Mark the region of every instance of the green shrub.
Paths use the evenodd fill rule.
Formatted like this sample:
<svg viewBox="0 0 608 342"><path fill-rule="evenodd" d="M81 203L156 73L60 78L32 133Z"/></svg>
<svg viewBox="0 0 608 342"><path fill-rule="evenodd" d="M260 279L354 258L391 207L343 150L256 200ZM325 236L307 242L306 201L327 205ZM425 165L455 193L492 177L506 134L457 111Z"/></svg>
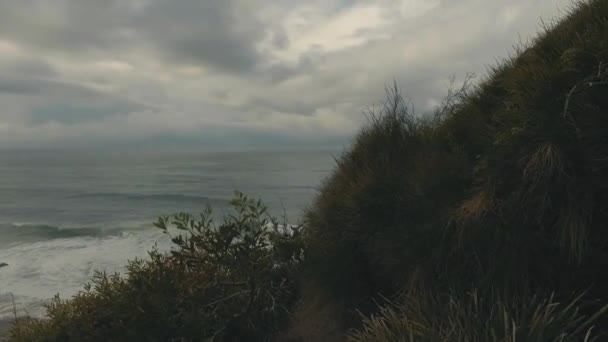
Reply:
<svg viewBox="0 0 608 342"><path fill-rule="evenodd" d="M170 225L186 233L171 237L177 247L168 254L152 251L149 259L129 262L126 276L97 274L83 292L68 300L54 299L48 307L48 320L19 319L10 334L15 341L268 341L290 319L289 311L297 297L296 271L302 256L299 227L280 226L276 221L267 217L265 206L238 193L232 203L237 214L228 216L218 227L213 224L210 208L197 218L185 213L160 218L154 225L170 235Z"/></svg>

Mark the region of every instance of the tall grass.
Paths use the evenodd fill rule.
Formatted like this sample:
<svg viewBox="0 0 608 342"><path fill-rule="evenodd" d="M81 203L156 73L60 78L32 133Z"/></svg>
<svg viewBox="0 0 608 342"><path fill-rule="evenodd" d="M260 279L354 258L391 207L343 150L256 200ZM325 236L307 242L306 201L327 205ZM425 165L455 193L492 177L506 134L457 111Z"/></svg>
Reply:
<svg viewBox="0 0 608 342"><path fill-rule="evenodd" d="M348 342L389 342L456 341L479 342L584 342L601 341L608 338L607 334L597 327L597 317L608 311L608 305L586 317L579 309L586 304L581 302L581 296L574 297L565 302L557 302L553 295L545 296L535 295L529 298L503 299L495 295L485 298L474 291L463 295L439 297L417 296L408 298L400 305L390 303L381 307L379 313L365 318L361 329L349 334Z"/></svg>
<svg viewBox="0 0 608 342"><path fill-rule="evenodd" d="M448 292L459 294L475 287L484 293L496 288L502 298L530 298L539 293L554 293L553 301L562 302L573 292L584 293L582 301L596 303L585 308L593 313L608 302L608 236L605 228L608 221L608 115L608 0L594 0L576 4L562 21L548 25L542 34L493 69L489 76L476 85L467 80L463 89L452 93L433 116L421 117L413 115L395 88L379 111L371 114L369 124L359 133L350 149L342 155L335 170L308 211L306 226L308 286L340 303L346 325L357 325L360 316L353 314L357 309L366 315L378 311L374 302L383 296L391 299L403 290L413 293L423 287L431 295ZM597 326L605 331L608 322Z"/></svg>

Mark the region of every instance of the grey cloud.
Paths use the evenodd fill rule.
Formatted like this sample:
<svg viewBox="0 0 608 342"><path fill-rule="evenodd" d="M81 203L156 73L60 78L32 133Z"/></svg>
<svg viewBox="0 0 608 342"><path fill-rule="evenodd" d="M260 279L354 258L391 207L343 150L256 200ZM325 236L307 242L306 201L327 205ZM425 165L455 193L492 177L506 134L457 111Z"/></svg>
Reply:
<svg viewBox="0 0 608 342"><path fill-rule="evenodd" d="M235 0L213 1L182 0L178 2L168 1L154 1L132 17L133 29L164 53L179 61L196 62L207 64L222 70L247 71L257 63L259 56L253 45L263 37L263 25L254 21L252 15L240 8L246 4Z"/></svg>
<svg viewBox="0 0 608 342"><path fill-rule="evenodd" d="M86 100L92 100L99 101L99 95L105 94L86 86L71 82L34 78L12 78L2 77L0 80L0 86L7 89L15 89L14 93L33 94L64 95L75 99Z"/></svg>
<svg viewBox="0 0 608 342"><path fill-rule="evenodd" d="M0 63L0 73L4 75L18 75L21 77L54 77L58 76L58 75L54 67L50 64L42 60L38 60L33 58L29 58L25 59L21 59L16 61L11 61L7 63Z"/></svg>
<svg viewBox="0 0 608 342"><path fill-rule="evenodd" d="M121 101L114 103L95 104L83 103L62 103L48 104L34 109L30 114L30 124L37 125L53 122L68 124L72 125L85 122L103 120L109 117L127 114L133 111L140 109L139 106L135 106L131 103Z"/></svg>
<svg viewBox="0 0 608 342"><path fill-rule="evenodd" d="M79 53L97 53L131 48L135 46L151 48L175 63L197 63L235 72L250 70L260 58L254 46L263 37L264 27L258 23L243 9L247 3L234 0L212 1L200 1L192 0L170 1L155 0L144 2L139 9L134 1L102 0L63 0L51 1L34 0L26 2L0 1L0 36L5 36L27 44L61 52L72 51Z"/></svg>
<svg viewBox="0 0 608 342"><path fill-rule="evenodd" d="M182 36L175 38L170 38L168 46L174 51L170 53L175 57L187 61L208 63L213 66L224 70L235 71L246 71L252 68L256 61L256 55L254 51L250 49L244 50L242 46L238 40L231 41L216 37L207 37L203 38L193 34L189 36Z"/></svg>
<svg viewBox="0 0 608 342"><path fill-rule="evenodd" d="M308 55L301 56L295 64L291 65L283 63L278 63L267 65L259 65L247 75L244 75L261 82L277 86L280 86L280 83L296 76L314 73L321 59L311 54L306 54Z"/></svg>
<svg viewBox="0 0 608 342"><path fill-rule="evenodd" d="M30 82L25 82L21 80L12 80L4 78L0 78L0 94L5 93L5 94L26 95L36 94L40 93L40 87Z"/></svg>
<svg viewBox="0 0 608 342"><path fill-rule="evenodd" d="M275 59L270 52L287 53L300 43L281 23L300 2L294 0L266 1L226 0L36 0L20 1L0 0L0 50L3 39L19 46L18 56L0 56L0 98L4 105L0 117L0 135L19 131L21 143L30 139L37 141L74 141L91 139L128 140L134 130L142 140L165 136L203 142L230 140L229 133L238 131L244 141L260 142L274 130L283 130L293 137L308 134L312 140L331 134L344 134L345 130L332 130L335 125L364 121L360 109L384 99L384 86L396 80L407 98L411 99L419 113L427 110L446 94L445 84L452 73L461 81L467 71L483 74L486 65L511 52L518 35L525 37L536 31L539 13L545 18L555 14L556 3L565 3L570 0L484 0L443 1L423 18L399 19L398 0L358 1L359 5L384 7L389 22L382 27L356 30L351 38L366 37L360 45L330 52L320 48L301 51L288 62ZM322 27L343 5L355 6L357 1L306 1L321 20L315 28ZM524 9L502 24L502 14L518 6ZM272 9L264 19L257 18L254 6ZM133 99L145 99L155 105L144 104ZM258 51L260 41L266 45Z"/></svg>
<svg viewBox="0 0 608 342"><path fill-rule="evenodd" d="M242 109L243 110L247 109L261 113L272 111L309 116L321 105L313 103L308 103L301 100L295 99L291 101L277 98L256 98L249 101Z"/></svg>
<svg viewBox="0 0 608 342"><path fill-rule="evenodd" d="M514 22L508 30L500 31L493 29L495 16L485 15L466 22L466 7L459 7L456 12L451 8L436 8L433 13L435 21L423 18L393 28L391 40L373 40L360 46L341 51L324 54L322 58L314 59L314 67L302 72L296 72L292 75L307 75L309 81L292 86L279 83L271 96L264 95L260 98L253 98L241 108L254 108L257 112L272 111L308 115L319 109L329 107L337 103L349 103L358 104L362 110L367 105L371 105L384 97L384 86L389 85L393 79L397 81L405 97L411 100L418 114L432 109L433 103L437 103L447 92L447 81L454 74L458 82L463 79L466 73L471 72L481 75L485 70L485 66L492 63L495 58L504 55L512 50L513 38L517 36L518 29L525 26L526 22L535 22L524 16ZM425 40L438 36L442 37L437 46L431 46L413 61L409 62L403 48L413 43L415 49L425 49ZM495 3L483 9L488 13L501 11L505 4ZM362 116L359 111L345 114L354 117ZM471 39L467 39L461 34L475 34ZM459 30L453 30L454 25L459 25ZM473 3L473 8L480 3ZM478 30L485 27L485 31Z"/></svg>
<svg viewBox="0 0 608 342"><path fill-rule="evenodd" d="M290 42L286 32L280 27L269 28L269 23L259 22L252 13L257 7L254 3L243 0L204 1L196 0L153 0L142 2L140 9L132 5L138 1L101 0L59 0L61 17L50 20L44 10L45 1L37 0L37 4L7 6L9 10L0 15L0 30L37 45L43 45L49 49L74 51L80 54L94 52L127 50L134 46L151 49L173 64L191 64L214 67L221 72L231 72L243 75L249 73L255 76L263 73L269 79L275 81L306 70L314 50L303 56L296 67L282 65L264 66L268 58L257 50L256 45L269 33L272 37L272 46L278 49L288 48ZM15 22L14 17L19 17L27 23L26 29L16 29L24 24ZM284 10L294 7L297 2L288 1L282 5ZM32 16L23 15L27 8L31 8ZM16 16L10 12L22 14Z"/></svg>
<svg viewBox="0 0 608 342"><path fill-rule="evenodd" d="M37 125L49 122L75 123L100 120L113 115L125 114L136 111L150 110L154 109L148 105L136 102L118 95L99 91L82 85L52 80L30 78L26 79L20 79L0 78L0 94L28 96L35 98L31 101L36 103L25 118L29 123Z"/></svg>
<svg viewBox="0 0 608 342"><path fill-rule="evenodd" d="M121 33L125 23L125 12L116 4L120 2L107 0L95 1L86 0L80 1L57 0L53 1L40 0L22 1L1 0L0 5L0 31L1 35L33 47L43 47L50 50L61 51L76 51L83 53L88 50L113 49L124 47L127 42Z"/></svg>
<svg viewBox="0 0 608 342"><path fill-rule="evenodd" d="M287 35L284 31L275 31L273 34L272 43L274 47L280 49L284 49L289 46L290 40L289 42L289 38Z"/></svg>

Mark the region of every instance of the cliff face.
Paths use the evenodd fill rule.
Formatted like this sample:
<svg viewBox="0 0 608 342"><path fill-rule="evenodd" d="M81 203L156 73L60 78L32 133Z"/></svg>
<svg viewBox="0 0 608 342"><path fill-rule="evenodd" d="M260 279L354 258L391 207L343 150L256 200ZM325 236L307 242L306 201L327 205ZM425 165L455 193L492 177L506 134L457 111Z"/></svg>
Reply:
<svg viewBox="0 0 608 342"><path fill-rule="evenodd" d="M522 297L535 293L556 293L557 298L586 290L584 298L608 302L608 232L605 227L608 217L608 1L596 0L578 4L563 21L550 26L534 41L517 49L517 54L494 67L490 75L478 85L455 90L432 118L421 119L412 117L396 92L390 95L385 107L358 136L352 148L344 154L308 213L308 278L317 295L331 298L347 308L358 308L368 313L376 310L375 300L381 296L391 297L399 291L437 293L463 293L468 290ZM346 315L345 321L357 321L356 317Z"/></svg>

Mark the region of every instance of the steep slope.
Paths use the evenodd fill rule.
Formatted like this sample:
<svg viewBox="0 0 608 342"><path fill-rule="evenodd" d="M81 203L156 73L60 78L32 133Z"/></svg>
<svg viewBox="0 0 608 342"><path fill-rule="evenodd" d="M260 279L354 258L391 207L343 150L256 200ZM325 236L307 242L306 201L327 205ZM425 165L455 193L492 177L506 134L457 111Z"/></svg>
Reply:
<svg viewBox="0 0 608 342"><path fill-rule="evenodd" d="M339 307L347 326L358 318L350 313L355 308L366 313L374 312L379 296L391 297L405 289L412 294L423 288L427 293L462 293L474 289L480 293L499 293L507 297L555 293L559 299L585 290L584 301L598 299L602 303L608 302L608 175L608 0L594 0L577 5L565 19L551 26L528 46L519 48L517 55L496 66L487 78L475 87L465 87L452 94L432 118L419 119L411 115L396 91L390 95L383 109L358 136L352 148L341 157L337 169L326 182L307 215L308 279L311 297L323 297L328 305ZM599 303L588 310L601 307Z"/></svg>

